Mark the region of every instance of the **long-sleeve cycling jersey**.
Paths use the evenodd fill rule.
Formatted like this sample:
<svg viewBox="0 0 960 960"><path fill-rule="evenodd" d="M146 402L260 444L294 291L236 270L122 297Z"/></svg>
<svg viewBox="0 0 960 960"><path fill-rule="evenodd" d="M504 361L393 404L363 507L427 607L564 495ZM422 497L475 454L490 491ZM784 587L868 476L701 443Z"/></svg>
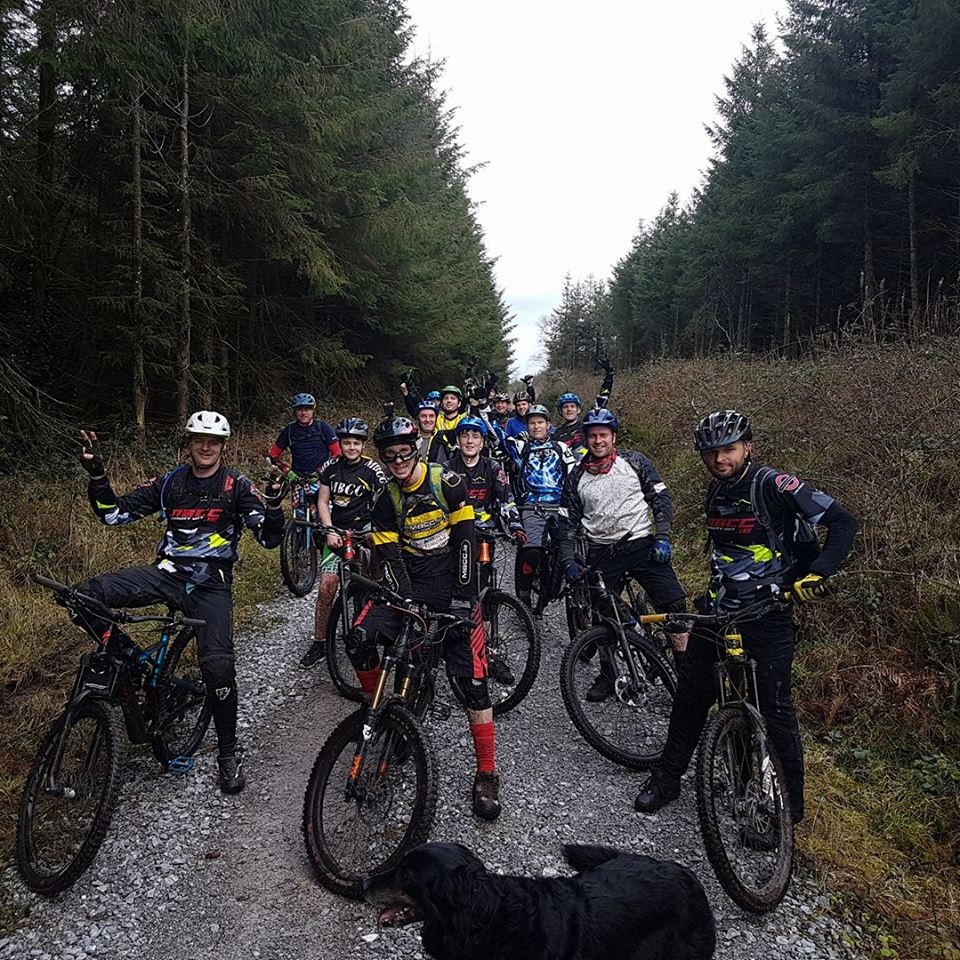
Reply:
<svg viewBox="0 0 960 960"><path fill-rule="evenodd" d="M468 489L462 477L435 464L423 464L422 476L416 484L405 488L392 477L375 503L372 515L372 542L389 583L404 596L423 596L431 581L453 582L453 594L459 598L473 599L476 594L476 561L475 512L468 500ZM414 591L411 581L419 585L419 589Z"/></svg>
<svg viewBox="0 0 960 960"><path fill-rule="evenodd" d="M567 475L576 464L576 459L569 447L549 437L543 440L534 440L526 436L512 437L505 434L496 423L489 423L496 435L502 448L512 463L518 479L518 500L521 505L543 503L559 503Z"/></svg>
<svg viewBox="0 0 960 960"><path fill-rule="evenodd" d="M672 497L652 462L641 452L626 450L616 450L608 471L593 473L589 470L590 460L580 463L571 471L564 488L559 515L561 538L561 554L566 564L574 560L576 531L582 525L589 544L593 546L611 545L623 539L635 540L653 536L670 537L672 523Z"/></svg>
<svg viewBox="0 0 960 960"><path fill-rule="evenodd" d="M197 478L189 466L184 465L151 479L124 496L116 496L107 477L90 480L88 494L94 513L107 526L122 526L159 512L167 527L156 551L158 567L168 573L199 585L227 588L231 585L233 565L237 558L237 544L244 528L250 529L260 544L269 549L277 547L282 540L284 521L282 508L269 509L251 481L234 469L223 466L211 477Z"/></svg>
<svg viewBox="0 0 960 960"><path fill-rule="evenodd" d="M846 558L858 528L857 520L830 497L794 475L752 464L733 482L712 481L707 493L706 516L710 547L711 596L725 608L733 608L752 601L759 589L792 581L791 561L783 551L788 526L802 518L812 525L825 525L828 531L822 550L809 566L809 572L825 577L835 572ZM773 540L752 499L753 481L757 474L769 520L775 532Z"/></svg>
<svg viewBox="0 0 960 960"><path fill-rule="evenodd" d="M480 456L472 468L464 462L461 452L456 450L446 467L464 478L468 491L468 499L474 508L477 530L495 529L495 515L499 514L505 526L512 531L523 527L504 468L492 458Z"/></svg>
<svg viewBox="0 0 960 960"><path fill-rule="evenodd" d="M298 474L302 476L316 473L325 462L341 453L339 441L332 427L325 421L315 419L306 427L295 421L283 428L268 454L272 462L278 463L285 450L290 449L292 459L291 468Z"/></svg>

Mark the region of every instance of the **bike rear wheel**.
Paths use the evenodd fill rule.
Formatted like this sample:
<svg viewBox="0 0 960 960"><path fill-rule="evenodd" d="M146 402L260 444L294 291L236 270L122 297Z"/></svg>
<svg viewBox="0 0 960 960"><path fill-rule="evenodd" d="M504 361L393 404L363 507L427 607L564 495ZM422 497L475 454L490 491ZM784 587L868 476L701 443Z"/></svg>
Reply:
<svg viewBox="0 0 960 960"><path fill-rule="evenodd" d="M156 691L158 702L158 729L150 745L158 761L166 767L177 758L193 756L202 743L211 719L211 713L201 672L194 630L184 630L171 642Z"/></svg>
<svg viewBox="0 0 960 960"><path fill-rule="evenodd" d="M437 777L434 757L417 721L401 704L390 703L376 719L361 763L359 756L364 724L370 716L365 707L345 718L328 737L313 766L304 799L303 830L307 854L321 883L335 893L360 899L363 879L396 866L406 851L427 839L434 819L437 799Z"/></svg>
<svg viewBox="0 0 960 960"><path fill-rule="evenodd" d="M63 795L48 794L44 787L65 717L57 720L40 747L21 799L16 838L16 863L25 884L36 893L51 896L69 888L91 865L106 834L118 797L121 784L121 743L120 726L115 713L105 701L87 699L69 721L56 782L64 790Z"/></svg>
<svg viewBox="0 0 960 960"><path fill-rule="evenodd" d="M313 539L313 531L291 519L287 522L280 547L280 567L283 581L293 595L297 597L302 597L309 593L316 581L318 561L316 548Z"/></svg>
<svg viewBox="0 0 960 960"><path fill-rule="evenodd" d="M358 702L363 700L362 692L356 677L356 672L346 652L344 627L341 608L342 598L338 592L327 624L326 639L327 649L326 662L331 679L338 693L347 700ZM347 611L348 625L353 624L360 612L365 601L365 595L363 589L357 585L348 582Z"/></svg>
<svg viewBox="0 0 960 960"><path fill-rule="evenodd" d="M491 670L488 686L495 716L501 715L513 709L526 697L537 677L541 658L541 640L531 613L522 602L501 590L490 590L483 596L482 609L485 624L487 655ZM506 682L506 674L513 674L513 682ZM495 679L498 672L503 679Z"/></svg>
<svg viewBox="0 0 960 960"><path fill-rule="evenodd" d="M603 756L625 767L641 770L649 767L659 759L666 740L676 683L676 678L669 664L651 641L635 631L626 630L627 645L639 678L639 684L635 685L617 635L611 626L601 625L584 632L566 648L561 663L561 693L569 716L585 740ZM601 673L609 682L610 695L595 703L586 698Z"/></svg>
<svg viewBox="0 0 960 960"><path fill-rule="evenodd" d="M708 857L721 884L732 900L744 909L756 913L767 913L779 904L788 889L792 873L794 839L793 826L785 793L785 780L781 764L769 739L763 737L754 720L743 707L723 707L707 724L701 739L696 770L696 784L698 816ZM761 748L761 741L766 739L766 759Z"/></svg>

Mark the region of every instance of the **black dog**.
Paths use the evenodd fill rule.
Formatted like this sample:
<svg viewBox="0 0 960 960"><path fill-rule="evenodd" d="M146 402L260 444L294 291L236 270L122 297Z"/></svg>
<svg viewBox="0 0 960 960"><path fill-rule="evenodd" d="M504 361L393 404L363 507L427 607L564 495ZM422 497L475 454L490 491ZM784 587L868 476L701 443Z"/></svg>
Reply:
<svg viewBox="0 0 960 960"><path fill-rule="evenodd" d="M423 948L436 960L706 960L714 955L715 943L714 919L703 889L693 872L678 864L598 846L565 845L562 854L578 874L572 878L535 879L491 874L471 851L459 844L427 843L408 851L395 871L376 876L364 884L366 899L380 908L379 923L387 928L422 921Z"/></svg>

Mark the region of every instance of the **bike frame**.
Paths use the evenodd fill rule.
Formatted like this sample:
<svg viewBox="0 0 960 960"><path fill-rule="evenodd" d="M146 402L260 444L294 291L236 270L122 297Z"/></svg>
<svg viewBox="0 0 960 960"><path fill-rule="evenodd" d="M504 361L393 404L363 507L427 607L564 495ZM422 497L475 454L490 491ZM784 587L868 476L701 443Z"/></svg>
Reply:
<svg viewBox="0 0 960 960"><path fill-rule="evenodd" d="M309 549L316 549L313 538L316 524L316 503L310 498L315 496L319 488L319 483L315 475L305 476L291 482L290 492L292 517L305 527L306 544Z"/></svg>

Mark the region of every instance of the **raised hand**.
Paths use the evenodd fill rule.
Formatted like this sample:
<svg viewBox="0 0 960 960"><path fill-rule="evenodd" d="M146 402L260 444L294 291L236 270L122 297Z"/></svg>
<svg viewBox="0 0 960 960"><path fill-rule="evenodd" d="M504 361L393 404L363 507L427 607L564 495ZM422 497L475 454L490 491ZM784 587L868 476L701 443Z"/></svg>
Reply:
<svg viewBox="0 0 960 960"><path fill-rule="evenodd" d="M106 475L96 432L81 430L80 434L82 445L79 457L80 465L87 471L91 478L98 479Z"/></svg>

